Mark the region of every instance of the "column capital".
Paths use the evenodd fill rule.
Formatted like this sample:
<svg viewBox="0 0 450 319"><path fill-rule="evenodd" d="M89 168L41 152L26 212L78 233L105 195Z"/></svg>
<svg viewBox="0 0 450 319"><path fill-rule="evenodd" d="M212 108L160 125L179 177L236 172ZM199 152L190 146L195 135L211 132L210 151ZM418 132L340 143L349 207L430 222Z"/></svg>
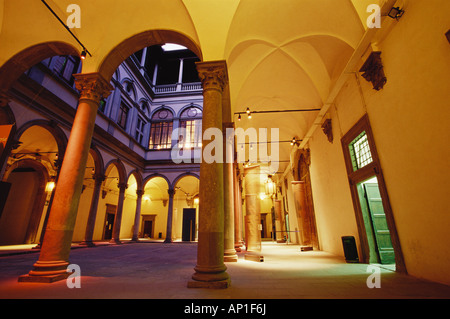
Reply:
<svg viewBox="0 0 450 319"><path fill-rule="evenodd" d="M98 73L82 73L80 74L74 74L75 80L75 84L78 91L80 91L80 99L86 99L91 100L97 103L103 98L107 98L114 89L111 84L104 79L103 76Z"/></svg>
<svg viewBox="0 0 450 319"><path fill-rule="evenodd" d="M198 74L203 86L203 90L208 90L213 89L222 91L228 82L228 78L227 67L226 63L223 59L222 61L218 61L198 62L196 63Z"/></svg>
<svg viewBox="0 0 450 319"><path fill-rule="evenodd" d="M118 187L120 192L123 193L124 193L128 186L128 184L124 182L120 183L118 183Z"/></svg>
<svg viewBox="0 0 450 319"><path fill-rule="evenodd" d="M137 188L136 193L138 197L142 197L144 195L145 191L146 190L138 189Z"/></svg>
<svg viewBox="0 0 450 319"><path fill-rule="evenodd" d="M95 183L100 185L104 180L105 180L106 176L102 174L95 174L94 173L93 178L95 181Z"/></svg>
<svg viewBox="0 0 450 319"><path fill-rule="evenodd" d="M168 188L168 193L170 198L174 198L173 197L175 193L175 189L170 188L169 190Z"/></svg>

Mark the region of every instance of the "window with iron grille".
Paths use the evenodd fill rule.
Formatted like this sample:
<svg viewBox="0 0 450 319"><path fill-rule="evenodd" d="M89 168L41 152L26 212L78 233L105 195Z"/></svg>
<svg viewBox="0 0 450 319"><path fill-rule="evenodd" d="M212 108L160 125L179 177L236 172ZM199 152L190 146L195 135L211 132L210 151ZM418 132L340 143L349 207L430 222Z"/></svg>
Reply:
<svg viewBox="0 0 450 319"><path fill-rule="evenodd" d="M373 161L372 156L369 145L366 132L364 131L356 137L349 145L349 148L353 170L355 171L367 165Z"/></svg>
<svg viewBox="0 0 450 319"><path fill-rule="evenodd" d="M152 117L149 142L149 149L170 149L172 143L173 115L171 111L167 109L163 109L156 112Z"/></svg>
<svg viewBox="0 0 450 319"><path fill-rule="evenodd" d="M127 120L128 118L129 108L123 103L121 103L118 114L118 118L117 123L121 128L126 129Z"/></svg>
<svg viewBox="0 0 450 319"><path fill-rule="evenodd" d="M180 117L180 127L179 146L185 148L202 147L202 112L200 108L194 107L190 107L183 111Z"/></svg>
<svg viewBox="0 0 450 319"><path fill-rule="evenodd" d="M142 118L138 117L137 120L137 122L135 136L136 141L140 144L142 144L142 142L144 134L144 130L145 122Z"/></svg>

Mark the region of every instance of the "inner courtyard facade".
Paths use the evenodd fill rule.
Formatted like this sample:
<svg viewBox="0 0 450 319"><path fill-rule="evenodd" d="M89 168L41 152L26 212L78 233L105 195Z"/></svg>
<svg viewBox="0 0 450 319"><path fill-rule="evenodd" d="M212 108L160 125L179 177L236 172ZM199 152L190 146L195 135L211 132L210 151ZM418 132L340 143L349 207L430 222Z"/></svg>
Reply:
<svg viewBox="0 0 450 319"><path fill-rule="evenodd" d="M357 263L393 265L397 272L448 285L450 278L447 270L450 263L448 198L448 129L450 68L449 1L432 0L433 5L411 0L238 1L145 0L132 2L97 0L94 6L83 0L77 2L80 15L72 17L68 1L0 0L0 105L1 150L0 246L32 244L40 250L38 260L18 281L51 283L66 278L72 243L89 246L105 241L118 245L126 241L197 242L197 261L192 278L187 284L190 288L228 288L232 280L225 264L238 261L237 252L244 252L247 260L264 262L263 241L299 245L302 251L324 251ZM66 29L55 16L66 22L79 18L80 26ZM245 137L226 135L227 129L244 131ZM222 134L211 136L209 129L218 129ZM378 12L367 10L375 4ZM107 17L100 22L98 12Z"/></svg>

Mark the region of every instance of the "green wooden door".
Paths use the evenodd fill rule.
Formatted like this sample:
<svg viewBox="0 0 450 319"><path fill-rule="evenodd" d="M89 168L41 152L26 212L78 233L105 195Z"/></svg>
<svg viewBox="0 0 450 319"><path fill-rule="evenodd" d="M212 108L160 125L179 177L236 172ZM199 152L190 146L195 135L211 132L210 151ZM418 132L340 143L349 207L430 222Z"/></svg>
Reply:
<svg viewBox="0 0 450 319"><path fill-rule="evenodd" d="M378 250L379 257L382 264L388 264L395 263L395 258L394 251L391 240L390 233L386 220L381 197L377 183L365 183L364 185L366 196L374 233Z"/></svg>

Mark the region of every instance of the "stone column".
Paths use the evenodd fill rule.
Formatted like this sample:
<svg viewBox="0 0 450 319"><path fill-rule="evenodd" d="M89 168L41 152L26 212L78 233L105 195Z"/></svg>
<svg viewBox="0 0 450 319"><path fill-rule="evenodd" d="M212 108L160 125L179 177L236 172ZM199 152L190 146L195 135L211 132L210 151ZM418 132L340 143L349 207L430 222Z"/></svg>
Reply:
<svg viewBox="0 0 450 319"><path fill-rule="evenodd" d="M260 173L260 169L259 165L256 165L245 168L245 196L246 212L245 221L246 243L246 248L247 252L245 255L245 259L256 261L263 261L263 257L261 254L261 231L260 226L261 222L260 207L260 201L259 194L261 190Z"/></svg>
<svg viewBox="0 0 450 319"><path fill-rule="evenodd" d="M225 156L224 171L224 248L224 262L238 262L238 257L235 248L235 227L234 204L234 151L234 134L227 136L226 131L229 129L234 129L234 124L229 122L227 123L223 123L224 151Z"/></svg>
<svg viewBox="0 0 450 319"><path fill-rule="evenodd" d="M212 162L208 163L203 159L200 165L199 214L198 246L197 255L197 264L194 268L195 272L192 277L193 281L188 282L188 287L219 288L227 288L231 282L224 263L224 203L223 172L223 163ZM202 137L206 129L213 128L222 129L222 95L224 87L228 80L226 61L214 61L197 63L197 68L203 87L203 104ZM202 139L202 151L213 141Z"/></svg>
<svg viewBox="0 0 450 319"><path fill-rule="evenodd" d="M118 184L119 190L119 195L117 209L115 216L113 229L112 238L109 243L112 243L121 244L120 240L120 236L121 224L123 212L123 208L125 196L125 192L128 186L125 182L122 182Z"/></svg>
<svg viewBox="0 0 450 319"><path fill-rule="evenodd" d="M34 268L26 275L19 277L19 281L51 282L67 278L67 269L76 217L83 184L85 169L94 129L98 106L101 98L106 98L114 88L98 73L75 75L77 89L80 93L80 98L73 124L55 192L47 226L38 261L34 264Z"/></svg>
<svg viewBox="0 0 450 319"><path fill-rule="evenodd" d="M243 245L242 228L242 199L240 183L237 174L237 163L234 163L234 201L235 223L235 251L240 252Z"/></svg>
<svg viewBox="0 0 450 319"><path fill-rule="evenodd" d="M278 199L274 199L274 209L275 217L276 229L278 237L277 242L279 243L281 242L285 242L284 237L285 236L284 221L281 205L282 201Z"/></svg>
<svg viewBox="0 0 450 319"><path fill-rule="evenodd" d="M165 243L172 243L172 238L173 218L173 202L175 191L175 189L168 189L169 199L168 208L168 212L167 223Z"/></svg>
<svg viewBox="0 0 450 319"><path fill-rule="evenodd" d="M299 228L301 235L302 245L308 247L312 249L311 240L311 228L310 221L307 214L305 184L303 181L291 181L294 198L297 216L297 220ZM302 250L306 250L303 247Z"/></svg>
<svg viewBox="0 0 450 319"><path fill-rule="evenodd" d="M91 201L90 209L87 223L85 233L85 237L84 241L79 244L84 245L91 247L96 245L92 242L97 212L98 206L99 197L102 183L105 179L105 175L96 174L92 177L95 181L93 193Z"/></svg>
<svg viewBox="0 0 450 319"><path fill-rule="evenodd" d="M135 219L133 227L133 232L132 241L137 242L139 241L138 237L140 221L141 212L142 198L143 195L145 191L143 190L138 190L140 189L136 190L137 197L136 206Z"/></svg>

